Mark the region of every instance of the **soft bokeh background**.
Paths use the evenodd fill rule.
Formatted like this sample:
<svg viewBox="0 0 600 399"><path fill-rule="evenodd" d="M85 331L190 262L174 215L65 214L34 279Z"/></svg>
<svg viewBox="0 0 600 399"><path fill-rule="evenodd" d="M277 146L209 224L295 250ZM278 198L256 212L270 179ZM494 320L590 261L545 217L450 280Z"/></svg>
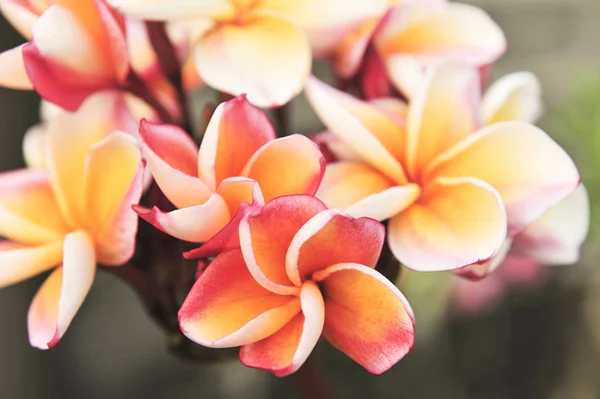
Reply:
<svg viewBox="0 0 600 399"><path fill-rule="evenodd" d="M597 211L600 205L600 9L599 0L472 0L487 10L505 30L509 43L509 53L496 65L495 76L522 70L534 71L542 81L548 113L540 124L568 150L580 168L584 181L590 192L593 215L591 233L578 266L554 268L546 283L526 290L511 290L503 302L476 315L468 315L447 311L447 301L443 293L447 286L447 277L438 275L420 275L406 294L416 310L418 339L416 349L388 373L380 377L373 377L325 344L320 344L313 357L335 396L341 398L468 398L505 399L566 398L600 398L600 265L600 222ZM184 364L166 351L166 339L145 313L132 290L112 277L100 272L90 295L63 341L53 351L41 352L29 347L26 331L26 313L31 299L42 280L38 278L0 291L0 398L257 398L299 397L293 378L279 379L262 372L246 369L236 361L212 365ZM20 140L25 130L37 120L37 97L33 94L0 89L0 171L22 166ZM0 50L14 46L22 40L4 20L0 20ZM315 130L318 126L307 111L295 116L300 131Z"/></svg>

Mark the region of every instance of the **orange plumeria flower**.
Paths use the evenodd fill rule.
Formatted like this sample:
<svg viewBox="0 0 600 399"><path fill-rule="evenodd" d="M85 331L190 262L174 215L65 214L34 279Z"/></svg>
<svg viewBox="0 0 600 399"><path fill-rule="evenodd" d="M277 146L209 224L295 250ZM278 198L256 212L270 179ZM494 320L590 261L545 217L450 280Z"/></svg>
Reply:
<svg viewBox="0 0 600 399"><path fill-rule="evenodd" d="M485 262L496 254L507 236L512 237L573 191L579 185L579 175L569 156L540 129L524 122L503 122L484 127L480 107L479 78L475 70L451 66L444 66L430 71L425 82L409 103L405 120L390 112L389 99L382 103L367 103L340 92L311 77L305 90L316 111L329 130L353 149L354 160L329 164L318 195L330 207L344 209L354 216L369 216L381 220L390 219L388 227L388 241L393 254L407 267L422 271L453 270Z"/></svg>
<svg viewBox="0 0 600 399"><path fill-rule="evenodd" d="M397 288L374 269L382 247L385 233L383 225L370 218L355 219L338 210L327 210L324 204L312 196L295 195L276 198L260 209L245 216L239 227L240 248L219 254L199 277L179 312L180 326L185 335L201 345L219 348L241 346L240 359L247 366L268 370L279 376L291 374L301 367L322 335L337 348L345 353L372 373L379 374L389 369L414 347L414 318L410 306Z"/></svg>
<svg viewBox="0 0 600 399"><path fill-rule="evenodd" d="M0 287L12 284L58 266L49 276L34 298L28 314L29 339L33 346L43 349L51 348L60 340L86 296L94 279L97 262L107 265L122 265L133 255L138 216L130 209L139 200L142 188L141 175L142 166L140 150L130 135L113 130L112 120L108 114L113 110L99 109L86 101L78 113L61 115L53 119L48 128L45 149L46 169L26 169L0 174L0 235L7 239L0 244Z"/></svg>
<svg viewBox="0 0 600 399"><path fill-rule="evenodd" d="M141 217L163 231L179 239L194 242L206 242L229 223L242 202L262 204L278 196L292 194L314 194L320 183L325 169L325 161L317 146L304 136L296 135L277 139L273 128L265 113L249 103L245 96L241 96L219 105L211 119L199 150L192 139L181 129L175 126L155 124L142 121L140 128L143 155L156 182L169 200L179 209L166 213L155 207L151 210L140 207L136 208Z"/></svg>
<svg viewBox="0 0 600 399"><path fill-rule="evenodd" d="M270 107L284 104L301 91L311 67L311 47L316 56L326 53L356 24L384 12L386 0L305 0L301 1L273 0L250 1L244 0L213 0L191 3L186 0L109 0L109 3L126 13L145 19L174 21L191 20L196 37L194 54L195 64L201 78L211 87L235 95L247 93L250 102L263 107Z"/></svg>

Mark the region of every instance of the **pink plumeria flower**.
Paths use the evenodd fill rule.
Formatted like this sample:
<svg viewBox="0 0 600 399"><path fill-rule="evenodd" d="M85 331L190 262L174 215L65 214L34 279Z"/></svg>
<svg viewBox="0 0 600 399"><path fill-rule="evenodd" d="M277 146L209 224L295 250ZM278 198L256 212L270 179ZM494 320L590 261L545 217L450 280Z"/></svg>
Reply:
<svg viewBox="0 0 600 399"><path fill-rule="evenodd" d="M0 75L2 79L0 83L17 88L34 88L44 98L70 111L75 111L90 94L104 89L122 87L129 71L129 63L128 50L125 35L125 21L111 10L103 0L56 0L34 3L12 0L3 0L3 12L16 23L31 41L0 55Z"/></svg>
<svg viewBox="0 0 600 399"><path fill-rule="evenodd" d="M361 101L311 78L306 88L309 100L328 129L349 145L360 160L338 162L328 165L318 196L330 207L343 209L355 216L369 216L379 220L389 219L388 240L392 252L405 266L422 271L456 270L471 265L483 264L495 255L507 236L514 236L575 190L579 182L579 176L573 163L566 153L540 129L524 122L503 122L484 127L480 107L479 77L475 70L456 66L443 66L430 71L424 84L408 106L406 120L402 122L373 104Z"/></svg>
<svg viewBox="0 0 600 399"><path fill-rule="evenodd" d="M0 174L0 235L7 239L0 246L0 287L12 284L56 267L36 294L28 313L28 328L31 345L43 349L51 348L61 339L86 296L93 282L97 263L118 266L128 261L134 251L138 217L130 208L139 201L142 187L141 176L142 165L140 150L130 135L113 130L113 118L86 101L78 113L61 115L53 119L48 126L45 148L45 169L26 169Z"/></svg>
<svg viewBox="0 0 600 399"><path fill-rule="evenodd" d="M385 233L382 224L367 218L356 219L338 210L327 210L324 204L312 196L295 195L276 198L260 209L245 216L239 227L240 248L221 253L200 276L179 311L180 326L185 335L201 345L218 348L241 346L240 359L245 365L271 371L278 376L290 375L301 367L322 335L333 345L374 374L380 374L394 365L414 346L414 317L408 302L396 287L374 269L382 247Z"/></svg>
<svg viewBox="0 0 600 399"><path fill-rule="evenodd" d="M359 0L307 0L299 1L277 0L246 1L242 0L213 0L191 3L186 0L108 0L111 4L127 14L145 19L177 21L194 19L197 25L194 58L200 76L209 86L233 95L247 93L249 100L259 106L270 107L284 104L301 91L311 66L311 46L316 56L330 51L336 41L340 40L352 26L384 12L386 0L363 1Z"/></svg>
<svg viewBox="0 0 600 399"><path fill-rule="evenodd" d="M261 205L277 196L293 194L314 194L320 183L325 169L325 161L317 146L309 139L301 135L294 135L283 138L276 138L275 132L265 113L249 103L245 96L241 96L219 105L209 123L200 148L183 130L174 126L142 122L140 129L143 155L156 182L166 196L178 209L165 213L156 207L152 209L136 208L141 217L163 231L177 238L192 242L206 242L230 222L236 214L241 203L256 203Z"/></svg>
<svg viewBox="0 0 600 399"><path fill-rule="evenodd" d="M354 76L363 62L367 71L372 72L363 84L371 96L383 95L387 89L388 83L386 75L390 77L398 90L408 96L416 89L423 78L427 68L448 62L455 62L474 67L483 67L494 62L506 51L506 41L503 33L497 24L481 9L470 5L442 0L404 0L390 2L390 12L381 20L368 21L344 40L337 49L334 59L337 72L343 77ZM371 42L375 51L369 54L364 54Z"/></svg>

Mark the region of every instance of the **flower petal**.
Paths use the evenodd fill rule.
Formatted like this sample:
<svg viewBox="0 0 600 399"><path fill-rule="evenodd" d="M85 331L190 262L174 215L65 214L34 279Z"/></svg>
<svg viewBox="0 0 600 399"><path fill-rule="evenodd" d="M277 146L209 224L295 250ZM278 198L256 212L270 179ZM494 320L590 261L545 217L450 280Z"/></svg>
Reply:
<svg viewBox="0 0 600 399"><path fill-rule="evenodd" d="M440 179L426 189L421 200L390 220L388 231L388 243L393 254L405 266L418 271L437 271L457 269L472 264L486 261L496 254L506 237L506 213L500 196L489 184L470 178Z"/></svg>
<svg viewBox="0 0 600 399"><path fill-rule="evenodd" d="M138 216L131 207L139 202L143 188L143 170L139 148L129 135L123 133L115 132L106 139L94 146L88 157L86 165L85 191L87 199L86 204L97 229L94 239L96 247L98 261L105 265L121 265L130 259L134 252L138 222ZM111 170L116 164L119 169Z"/></svg>
<svg viewBox="0 0 600 399"><path fill-rule="evenodd" d="M89 223L89 227L94 237L113 227L112 224L126 197L130 190L135 177L140 174L141 162L141 156L139 148L130 135L117 131L112 133L105 139L93 145L87 155L84 171L84 201Z"/></svg>
<svg viewBox="0 0 600 399"><path fill-rule="evenodd" d="M579 260L579 250L589 232L590 216L590 206L587 192L581 184L575 191L552 208L540 218L532 223L520 234L514 238L512 250L514 254L535 260L540 263L552 265L559 264L573 264Z"/></svg>
<svg viewBox="0 0 600 399"><path fill-rule="evenodd" d="M448 61L455 61L474 66L478 66L490 63L497 59L504 53L506 46L506 40L500 27L481 9L470 5L458 3L448 3L429 10L422 6L417 4L415 14L403 23L387 23L378 36L377 41L377 46L380 53L386 56L393 54L412 54L430 62L443 60ZM408 3L404 6L400 6L401 11L413 6Z"/></svg>
<svg viewBox="0 0 600 399"><path fill-rule="evenodd" d="M300 312L300 303L296 297L275 294L260 286L249 273L241 253L238 249L224 253L215 258L204 272L200 275L179 311L179 325L184 334L193 341L204 346L219 348L240 346L258 341L274 333L280 329Z"/></svg>
<svg viewBox="0 0 600 399"><path fill-rule="evenodd" d="M422 62L417 58L411 55L399 54L394 54L386 58L385 63L387 74L391 82L397 90L409 99L415 96L419 89L426 81L426 70Z"/></svg>
<svg viewBox="0 0 600 399"><path fill-rule="evenodd" d="M198 174L213 190L226 178L240 175L243 168L255 152L264 145L276 138L276 134L271 123L265 113L248 102L245 95L241 95L233 99L219 105L213 114L209 123L200 148L198 163Z"/></svg>
<svg viewBox="0 0 600 399"><path fill-rule="evenodd" d="M387 6L387 0L372 0L368 2L360 0L304 0L300 2L284 0L265 0L260 2L260 7L266 9L274 11L286 17L303 28L310 39L313 50L317 56L322 56L328 53L346 36L355 28L359 26L364 22L381 17Z"/></svg>
<svg viewBox="0 0 600 399"><path fill-rule="evenodd" d="M160 230L172 236L185 241L194 242L205 242L209 240L231 221L231 217L227 204L219 194L213 194L205 203L198 205L180 209L165 213L156 207L149 209L138 206L133 207L140 217Z"/></svg>
<svg viewBox="0 0 600 399"><path fill-rule="evenodd" d="M414 97L411 101L408 112L407 143L407 172L417 179L419 171L423 171L435 157L466 137L474 133L482 126L480 103L481 98L479 76L475 70L470 68L453 66L444 66L430 71Z"/></svg>
<svg viewBox="0 0 600 399"><path fill-rule="evenodd" d="M307 221L320 212L326 209L325 205L314 197L306 195L292 195L277 198L269 202L262 208L244 218L241 223L239 229L240 243L244 258L252 275L263 287L273 292L286 295L298 293L298 288L293 285L286 273L285 262L287 250L295 234Z"/></svg>
<svg viewBox="0 0 600 399"><path fill-rule="evenodd" d="M452 273L463 278L474 281L478 281L487 277L499 267L505 260L512 246L513 240L509 238L507 238L498 251L492 258L484 262L472 264L454 271Z"/></svg>
<svg viewBox="0 0 600 399"><path fill-rule="evenodd" d="M235 9L233 3L228 0L202 0L198 1L182 0L108 0L108 3L125 14L131 15L141 19L156 20L161 20L184 19L205 17L218 18L225 18L234 15Z"/></svg>
<svg viewBox="0 0 600 399"><path fill-rule="evenodd" d="M342 138L357 153L368 163L385 174L392 180L401 184L407 182L401 165L395 155L399 156L402 152L404 137L403 128L393 120L373 106L356 99L329 86L313 77L309 77L305 89L306 95L320 118L330 131Z"/></svg>
<svg viewBox="0 0 600 399"><path fill-rule="evenodd" d="M23 169L15 171L0 173L0 236L25 244L42 244L62 238L67 231L67 227L63 220L50 185L47 173L43 170L37 169Z"/></svg>
<svg viewBox="0 0 600 399"><path fill-rule="evenodd" d="M22 150L26 166L30 168L45 168L46 164L45 153L45 147L47 132L47 127L45 123L40 123L29 128L26 132L23 138Z"/></svg>
<svg viewBox="0 0 600 399"><path fill-rule="evenodd" d="M539 81L535 75L529 72L520 72L504 76L492 85L487 91L483 99L483 111L486 124L490 124L507 121L521 121L531 123L535 123L540 118L543 111L543 105L541 99L541 86Z"/></svg>
<svg viewBox="0 0 600 399"><path fill-rule="evenodd" d="M0 9L5 19L23 36L27 39L31 39L32 35L33 26L39 17L39 16L44 10L44 8L36 9L22 0L0 0Z"/></svg>
<svg viewBox="0 0 600 399"><path fill-rule="evenodd" d="M378 220L385 220L399 213L415 201L420 193L419 186L412 184L401 186L396 186L381 173L364 164L348 162L337 162L327 166L323 181L316 195L330 208L342 209L356 217L362 216L371 217Z"/></svg>
<svg viewBox="0 0 600 399"><path fill-rule="evenodd" d="M115 86L116 82L111 57L106 55L94 37L74 14L62 7L54 5L44 12L34 26L33 33L33 40L22 49L27 73L36 90L42 97L71 111L75 111L90 94L101 89Z"/></svg>
<svg viewBox="0 0 600 399"><path fill-rule="evenodd" d="M99 94L89 98L76 113L66 113L58 115L48 122L48 130L45 148L46 154L45 158L53 189L64 218L73 226L84 226L87 218L85 210L84 186L85 165L86 159L91 148L94 144L104 139L114 130L120 130L123 124L121 104L119 97Z"/></svg>
<svg viewBox="0 0 600 399"><path fill-rule="evenodd" d="M199 40L195 49L195 62L201 77L210 87L235 95L246 93L251 103L264 107L271 107L284 104L301 91L305 80L310 71L311 63L310 46L302 30L286 19L266 13L255 12L247 15L243 23L222 25L212 30Z"/></svg>
<svg viewBox="0 0 600 399"><path fill-rule="evenodd" d="M327 131L309 137L319 146L320 150L326 158L327 163L342 161L346 161L361 162L361 156L354 151L347 143L331 132Z"/></svg>
<svg viewBox="0 0 600 399"><path fill-rule="evenodd" d="M385 227L374 219L366 218L356 219L338 210L325 210L312 218L303 225L294 236L286 255L286 271L291 281L298 286L302 285L305 280L310 278L313 273L339 263L358 263L374 268L379 258L385 237Z"/></svg>
<svg viewBox="0 0 600 399"><path fill-rule="evenodd" d="M406 299L396 287L377 271L363 265L351 263L341 263L316 273L313 278L319 282L325 302L325 321L323 333L325 337L331 344L357 362L373 374L380 374L391 368L411 350L414 344L414 315Z"/></svg>
<svg viewBox="0 0 600 399"><path fill-rule="evenodd" d="M197 177L198 149L193 140L181 128L171 125L155 124L142 120L140 124L140 134L144 159L156 182L166 196L176 207L181 208L202 204L209 198L211 191L203 181Z"/></svg>
<svg viewBox="0 0 600 399"><path fill-rule="evenodd" d="M63 256L63 244L62 239L57 241L53 241L35 246L27 246L21 245L11 242L0 242L0 273L0 287L4 287L22 281L45 271L60 264Z"/></svg>
<svg viewBox="0 0 600 399"><path fill-rule="evenodd" d="M240 205L244 202L248 204L255 204L260 206L264 205L264 198L260 187L256 181L252 179L241 177L232 177L222 181L219 185L217 192L224 199L228 206L231 215L236 214Z"/></svg>
<svg viewBox="0 0 600 399"><path fill-rule="evenodd" d="M185 252L183 256L187 259L193 259L213 257L223 252L234 249L240 248L239 230L239 226L244 217L248 214L258 208L256 204L241 203L237 211L234 216L228 224L209 240L198 248Z"/></svg>
<svg viewBox="0 0 600 399"><path fill-rule="evenodd" d="M96 265L93 243L88 235L80 230L66 236L64 243L64 257L63 266L55 270L44 283L35 296L28 313L28 327L30 344L40 349L49 349L56 345L63 336L88 293L94 280Z"/></svg>
<svg viewBox="0 0 600 399"><path fill-rule="evenodd" d="M281 377L289 375L297 371L304 363L317 343L323 330L325 313L323 299L318 286L313 281L307 281L302 287L300 296L302 312L274 334L260 341L242 347L240 351L240 361L247 366L272 371L275 375Z"/></svg>
<svg viewBox="0 0 600 399"><path fill-rule="evenodd" d="M23 45L1 52L0 55L0 86L7 87L12 89L27 90L32 90L33 86L26 72L23 57Z"/></svg>
<svg viewBox="0 0 600 399"><path fill-rule="evenodd" d="M290 136L277 139L266 144L255 153L245 166L242 174L258 182L266 201L283 195L304 194L312 195L317 191L325 171L325 159L318 146L305 136L295 134Z"/></svg>
<svg viewBox="0 0 600 399"><path fill-rule="evenodd" d="M472 177L485 181L494 187L500 194L507 210L510 236L522 231L526 226L537 219L573 191L579 183L579 175L573 162L560 146L545 133L535 126L520 122L503 122L485 128L463 141L439 157L430 169L430 174L447 177Z"/></svg>

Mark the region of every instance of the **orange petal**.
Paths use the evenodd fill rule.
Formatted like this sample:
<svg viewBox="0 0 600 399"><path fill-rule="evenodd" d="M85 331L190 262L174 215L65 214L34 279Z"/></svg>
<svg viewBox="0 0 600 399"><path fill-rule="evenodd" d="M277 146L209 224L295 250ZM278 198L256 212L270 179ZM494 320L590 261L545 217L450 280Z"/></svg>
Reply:
<svg viewBox="0 0 600 399"><path fill-rule="evenodd" d="M388 241L393 254L404 265L417 271L436 271L457 269L472 264L486 261L496 254L506 237L506 213L500 196L489 184L470 178L444 179L440 178L432 186L427 188L421 200L390 220L388 231Z"/></svg>
<svg viewBox="0 0 600 399"><path fill-rule="evenodd" d="M383 245L385 234L385 228L381 223L369 218L362 218L356 219L338 210L325 210L312 218L301 227L293 238L286 255L286 271L291 281L298 286L302 285L303 281L310 278L313 273L339 263L358 263L371 267L375 267Z"/></svg>
<svg viewBox="0 0 600 399"><path fill-rule="evenodd" d="M242 174L258 182L264 195L265 201L284 195L303 194L314 195L321 182L325 169L325 160L317 145L305 136L295 134L290 136L274 140L266 144L255 153L245 166Z"/></svg>
<svg viewBox="0 0 600 399"><path fill-rule="evenodd" d="M521 121L531 123L535 123L540 118L543 111L543 105L541 99L541 85L537 78L534 74L527 72L520 72L507 75L495 82L487 91L483 99L483 110L486 123L490 124L507 121Z"/></svg>
<svg viewBox="0 0 600 399"><path fill-rule="evenodd" d="M297 371L304 363L309 356L319 339L323 330L325 312L323 298L318 286L313 281L307 281L302 287L300 296L302 312L274 334L258 342L243 346L240 351L240 360L244 365L270 371L279 377L287 376Z"/></svg>
<svg viewBox="0 0 600 399"><path fill-rule="evenodd" d="M553 207L548 212L531 224L520 234L514 238L512 250L514 254L531 259L543 264L553 265L558 264L573 264L579 261L580 248L588 234L590 221L590 206L587 192L581 184L573 193Z"/></svg>
<svg viewBox="0 0 600 399"><path fill-rule="evenodd" d="M306 94L317 114L330 131L342 138L363 160L379 170L395 182L401 184L407 182L400 161L403 154L404 142L404 132L403 127L399 125L392 119L375 107L352 97L329 86L313 77L309 77L305 89Z"/></svg>
<svg viewBox="0 0 600 399"><path fill-rule="evenodd" d="M135 250L136 236L138 225L138 216L132 208L132 206L137 204L140 200L143 189L143 169L140 165L132 181L128 191L123 199L119 208L107 227L95 238L96 249L98 262L108 266L115 265L121 265L128 261L133 255Z"/></svg>
<svg viewBox="0 0 600 399"><path fill-rule="evenodd" d="M14 241L29 244L42 244L62 238L68 230L63 220L50 185L47 173L39 169L23 169L15 171L0 173L0 235Z"/></svg>
<svg viewBox="0 0 600 399"><path fill-rule="evenodd" d="M419 178L419 172L423 171L435 157L455 144L478 130L482 125L480 103L481 95L480 91L479 76L475 70L468 68L453 66L443 66L430 71L412 100L408 110L407 171L415 178Z"/></svg>
<svg viewBox="0 0 600 399"><path fill-rule="evenodd" d="M494 187L500 194L507 210L510 237L519 232L572 192L579 185L579 175L573 162L561 147L539 128L522 122L504 122L487 127L466 139L439 157L428 174L447 177L472 177L485 181Z"/></svg>
<svg viewBox="0 0 600 399"><path fill-rule="evenodd" d="M407 3L399 7L399 14L404 20L400 23L391 19L377 36L377 47L380 53L386 56L393 54L412 54L428 62L443 61L453 61L475 66L485 65L496 60L504 53L506 46L506 40L500 27L481 9L470 5L457 3L450 3L435 5L413 4Z"/></svg>
<svg viewBox="0 0 600 399"><path fill-rule="evenodd" d="M323 181L316 195L331 208L342 209L354 216L362 216L371 217L378 220L385 220L399 213L415 201L420 193L419 187L413 184L402 186L396 186L383 175L369 166L364 164L348 162L337 162L327 166Z"/></svg>
<svg viewBox="0 0 600 399"><path fill-rule="evenodd" d="M132 186L134 179L139 173L141 166L141 154L138 146L130 135L120 132L113 132L105 139L93 145L90 149L85 163L84 186L84 201L90 228L93 233L94 237L111 228L115 218Z"/></svg>
<svg viewBox="0 0 600 399"><path fill-rule="evenodd" d="M364 57L367 48L377 27L381 20L380 18L373 18L365 21L356 27L343 38L336 46L333 55L334 66L337 74L342 78L348 79L352 77L358 72Z"/></svg>
<svg viewBox="0 0 600 399"><path fill-rule="evenodd" d="M142 145L142 151L148 167L157 183L165 195L176 207L183 208L201 204L209 198L211 191L203 181L197 177L198 149L191 137L179 127L170 125L155 124L142 120L140 127L140 134Z"/></svg>
<svg viewBox="0 0 600 399"><path fill-rule="evenodd" d="M184 334L193 341L205 346L218 348L239 346L258 341L274 333L280 329L300 312L300 304L298 298L291 296L277 295L265 289L256 282L249 272L240 251L234 250L223 253L215 258L204 272L200 275L179 311L179 325Z"/></svg>
<svg viewBox="0 0 600 399"><path fill-rule="evenodd" d="M378 19L385 11L387 4L387 0L372 0L367 2L360 0L304 0L299 2L284 0L265 0L260 3L260 8L271 10L286 17L303 28L310 40L315 56L322 57L328 55L336 46L356 28L366 21Z"/></svg>
<svg viewBox="0 0 600 399"><path fill-rule="evenodd" d="M400 291L383 276L373 269L360 264L344 263L332 266L315 274L313 278L319 282L325 302L325 321L323 333L328 341L373 374L380 374L391 368L411 350L414 344L414 316L409 304Z"/></svg>
<svg viewBox="0 0 600 399"><path fill-rule="evenodd" d="M64 255L63 266L55 270L47 279L39 290L34 298L28 313L28 324L29 338L31 345L40 349L49 349L56 345L66 331L90 289L95 276L96 266L93 243L88 235L80 230L66 236L64 243Z"/></svg>
<svg viewBox="0 0 600 399"><path fill-rule="evenodd" d="M320 212L326 209L325 205L314 197L305 194L279 197L267 203L264 207L249 215L241 222L239 230L240 243L244 257L251 273L260 285L273 292L283 294L297 294L298 288L293 285L286 273L285 261L288 248L294 236L307 221Z"/></svg>
<svg viewBox="0 0 600 399"><path fill-rule="evenodd" d="M106 138L112 131L121 129L123 123L121 97L109 95L96 95L88 99L76 113L65 113L57 116L48 122L48 129L46 143L46 162L54 192L61 210L66 220L73 226L84 226L87 219L85 208L84 188L85 164L89 151L94 144Z"/></svg>
<svg viewBox="0 0 600 399"><path fill-rule="evenodd" d="M276 135L271 123L264 112L249 103L244 94L218 106L212 116L203 139L199 154L198 167L199 176L214 190L225 179L229 177L240 176L242 170L248 161L257 150L270 141L275 139Z"/></svg>
<svg viewBox="0 0 600 399"><path fill-rule="evenodd" d="M0 53L0 86L7 87L12 89L27 90L32 90L33 86L26 72L24 63L22 49L23 51L23 45L16 47Z"/></svg>
<svg viewBox="0 0 600 399"><path fill-rule="evenodd" d="M287 19L264 12L254 12L247 15L241 23L221 25L210 31L200 39L195 48L195 62L201 77L208 85L218 90L235 95L247 93L250 101L258 106L269 107L281 105L287 102L301 91L305 80L311 69L311 55L310 46L303 31Z"/></svg>
<svg viewBox="0 0 600 399"><path fill-rule="evenodd" d="M260 187L256 181L252 179L241 177L232 177L222 181L219 185L217 192L224 199L228 206L231 215L236 214L241 203L244 202L248 204L255 204L260 206L264 205L264 198Z"/></svg>
<svg viewBox="0 0 600 399"><path fill-rule="evenodd" d="M63 256L63 240L59 240L35 246L25 246L10 242L0 242L0 287L4 287L21 281L36 275L60 264Z"/></svg>
<svg viewBox="0 0 600 399"><path fill-rule="evenodd" d="M217 194L213 194L204 204L188 207L165 213L160 210L156 207L149 209L138 206L133 207L140 217L160 230L172 236L185 241L194 242L205 242L209 240L231 221L231 217L227 205L223 198Z"/></svg>

